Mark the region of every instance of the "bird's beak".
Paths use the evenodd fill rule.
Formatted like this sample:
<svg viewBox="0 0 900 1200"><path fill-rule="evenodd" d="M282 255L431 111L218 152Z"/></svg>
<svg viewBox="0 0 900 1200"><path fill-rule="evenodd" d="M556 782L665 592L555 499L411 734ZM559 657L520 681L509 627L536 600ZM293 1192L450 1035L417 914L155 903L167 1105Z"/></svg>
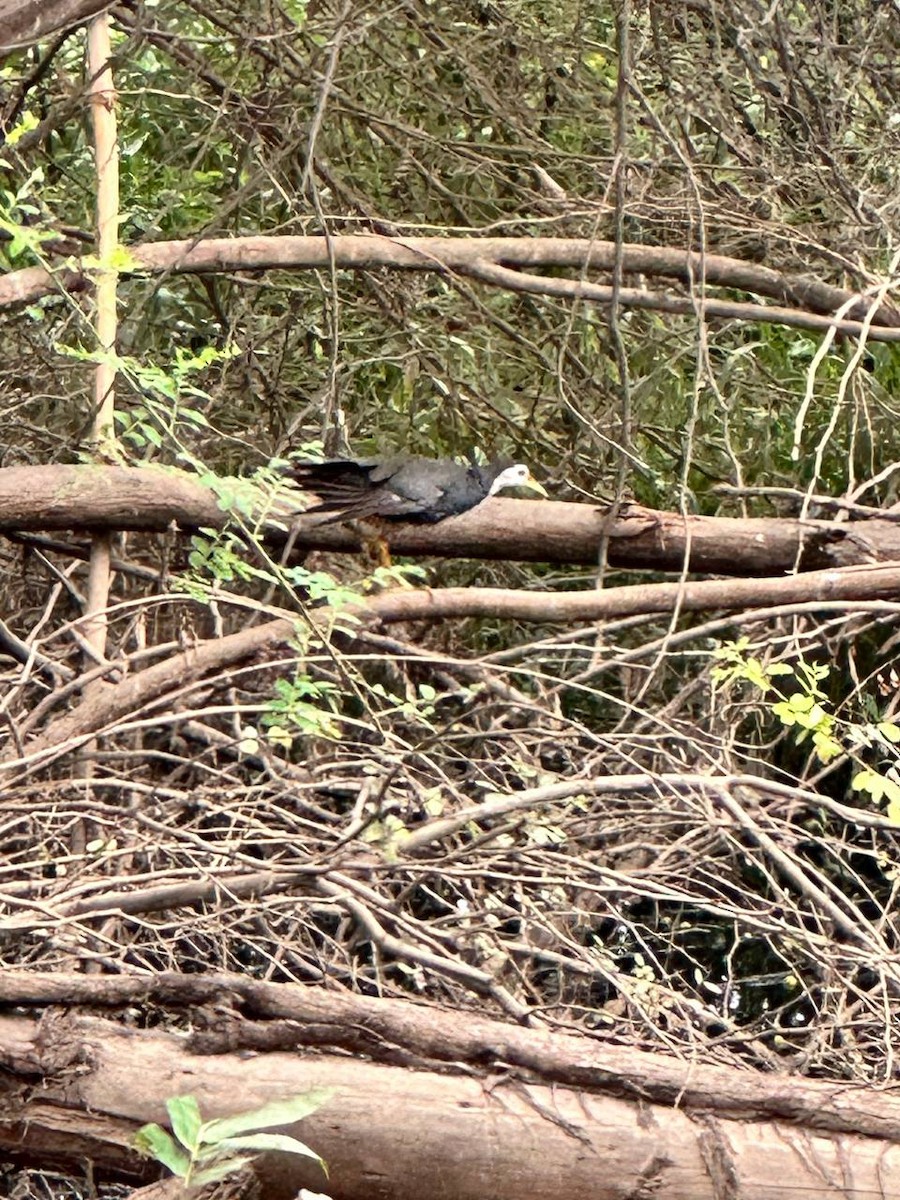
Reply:
<svg viewBox="0 0 900 1200"><path fill-rule="evenodd" d="M536 480L530 477L520 485L522 488L526 488L536 493L543 498L548 499L548 494L544 487Z"/></svg>

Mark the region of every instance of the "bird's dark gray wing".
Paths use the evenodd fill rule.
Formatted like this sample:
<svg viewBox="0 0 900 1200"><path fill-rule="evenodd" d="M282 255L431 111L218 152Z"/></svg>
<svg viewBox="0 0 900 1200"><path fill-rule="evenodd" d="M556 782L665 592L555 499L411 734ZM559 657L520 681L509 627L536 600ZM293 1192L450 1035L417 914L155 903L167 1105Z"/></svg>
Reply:
<svg viewBox="0 0 900 1200"><path fill-rule="evenodd" d="M435 486L439 491L439 497L434 499L430 505L436 520L468 511L476 506L487 496L490 484L483 479L481 468L474 466L464 466L454 463L449 463L446 470L439 472L433 481Z"/></svg>
<svg viewBox="0 0 900 1200"><path fill-rule="evenodd" d="M375 517L437 521L473 507L486 496L494 473L491 467L464 466L451 460L390 455L378 458L355 460L331 460L320 463L298 463L290 472L297 483L318 496L321 502L306 511L313 513L334 513L336 519Z"/></svg>
<svg viewBox="0 0 900 1200"><path fill-rule="evenodd" d="M447 464L439 460L432 460L421 458L412 458L400 464L387 480L385 486L399 498L413 504L423 512L427 512L442 499L448 474L447 466L454 468L456 464Z"/></svg>
<svg viewBox="0 0 900 1200"><path fill-rule="evenodd" d="M421 458L404 456L398 454L365 460L369 469L369 477L373 483L381 484L389 482L406 467L414 463L423 463L429 461Z"/></svg>
<svg viewBox="0 0 900 1200"><path fill-rule="evenodd" d="M327 460L320 462L302 462L294 464L286 472L299 485L320 495L331 494L362 494L370 485L371 465L362 460Z"/></svg>
<svg viewBox="0 0 900 1200"><path fill-rule="evenodd" d="M380 516L401 517L416 513L419 506L414 497L396 492L391 481L408 461L396 456L386 458L296 463L288 471L293 480L301 487L319 497L320 502L304 511L314 514L334 514L332 520L337 520Z"/></svg>

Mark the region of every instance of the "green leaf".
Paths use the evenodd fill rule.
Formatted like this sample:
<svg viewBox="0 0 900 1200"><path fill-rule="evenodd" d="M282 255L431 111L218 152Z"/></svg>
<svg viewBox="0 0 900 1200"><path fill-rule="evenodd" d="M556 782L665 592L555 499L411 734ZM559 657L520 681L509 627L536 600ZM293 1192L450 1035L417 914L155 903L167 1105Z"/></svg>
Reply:
<svg viewBox="0 0 900 1200"><path fill-rule="evenodd" d="M745 635L743 635L735 641L727 641L720 650L715 652L717 656L730 657L742 657L750 645L750 639Z"/></svg>
<svg viewBox="0 0 900 1200"><path fill-rule="evenodd" d="M29 111L23 113L18 123L10 130L6 134L6 141L7 145L13 146L27 133L36 128L39 124L39 119L37 115Z"/></svg>
<svg viewBox="0 0 900 1200"><path fill-rule="evenodd" d="M891 825L900 826L900 800L894 799L888 804L886 816Z"/></svg>
<svg viewBox="0 0 900 1200"><path fill-rule="evenodd" d="M582 57L582 61L585 67L594 75L600 78L610 78L614 75L615 69L613 64L611 64L609 58L601 52L597 51L585 53Z"/></svg>
<svg viewBox="0 0 900 1200"><path fill-rule="evenodd" d="M175 1136L189 1150L195 1150L198 1144L198 1135L202 1125L202 1119L196 1098L191 1095L170 1098L166 1103L166 1106Z"/></svg>
<svg viewBox="0 0 900 1200"><path fill-rule="evenodd" d="M133 1145L139 1153L153 1158L168 1168L174 1174L182 1178L187 1176L191 1163L190 1157L177 1145L169 1133L156 1124L149 1124L142 1127L133 1138Z"/></svg>
<svg viewBox="0 0 900 1200"><path fill-rule="evenodd" d="M854 790L867 792L877 804L885 797L889 800L889 815L891 810L890 806L900 804L900 784L890 777L868 769L864 769L856 774L851 781L851 786Z"/></svg>
<svg viewBox="0 0 900 1200"><path fill-rule="evenodd" d="M108 264L111 268L124 273L142 273L147 271L146 266L140 262L127 246L120 243L116 245L108 260Z"/></svg>
<svg viewBox="0 0 900 1200"><path fill-rule="evenodd" d="M777 716L785 726L793 726L796 722L796 715L793 707L787 700L773 705L772 709L773 715Z"/></svg>
<svg viewBox="0 0 900 1200"><path fill-rule="evenodd" d="M823 730L817 730L813 737L813 743L817 754L822 763L827 763L840 756L843 751L843 747L830 733Z"/></svg>
<svg viewBox="0 0 900 1200"><path fill-rule="evenodd" d="M197 426L204 427L209 427L209 422L205 414L196 410L188 408L181 408L180 413L181 417L188 422Z"/></svg>
<svg viewBox="0 0 900 1200"><path fill-rule="evenodd" d="M881 721L876 726L879 733L889 742L893 744L900 743L900 726L891 721Z"/></svg>
<svg viewBox="0 0 900 1200"><path fill-rule="evenodd" d="M748 658L745 664L744 671L744 676L749 683L764 691L769 687L769 679L765 668L758 658Z"/></svg>
<svg viewBox="0 0 900 1200"><path fill-rule="evenodd" d="M276 724L272 724L267 727L266 731L266 738L271 744L279 747L289 752L293 745L294 738L282 725Z"/></svg>
<svg viewBox="0 0 900 1200"><path fill-rule="evenodd" d="M851 788L855 791L861 791L869 792L876 800L880 799L881 793L881 789L878 783L880 777L874 772L869 769L863 769L853 776L851 783Z"/></svg>
<svg viewBox="0 0 900 1200"><path fill-rule="evenodd" d="M256 1133L248 1136L224 1139L216 1144L219 1149L234 1150L247 1150L260 1152L276 1150L299 1154L313 1158L320 1162L324 1168L324 1163L318 1154L305 1144L287 1135L274 1133Z"/></svg>
<svg viewBox="0 0 900 1200"><path fill-rule="evenodd" d="M817 727L828 720L826 713L819 703L814 703L807 714L808 727L812 729Z"/></svg>
<svg viewBox="0 0 900 1200"><path fill-rule="evenodd" d="M201 1137L204 1142L213 1143L248 1132L297 1122L319 1109L333 1095L333 1090L318 1088L283 1101L273 1101L256 1109L207 1122L202 1128Z"/></svg>

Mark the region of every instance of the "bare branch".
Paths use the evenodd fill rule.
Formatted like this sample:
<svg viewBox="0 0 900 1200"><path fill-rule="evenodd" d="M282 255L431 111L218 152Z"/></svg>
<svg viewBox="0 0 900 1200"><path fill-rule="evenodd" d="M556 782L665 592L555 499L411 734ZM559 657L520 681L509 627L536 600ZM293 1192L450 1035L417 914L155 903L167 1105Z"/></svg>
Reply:
<svg viewBox="0 0 900 1200"><path fill-rule="evenodd" d="M610 589L550 594L491 588L453 588L387 592L346 608L353 617L376 624L486 616L538 623L593 621L636 614L704 611L712 608L735 612L748 607L775 606L806 601L884 601L884 612L900 612L894 600L900 592L900 565L813 572L788 578L643 584ZM24 754L0 764L0 769L17 772L26 767L43 766L68 753L137 709L165 698L168 692L253 657L267 655L287 644L294 634L295 621L279 619L223 637L211 639L120 681L116 687L84 701L24 747ZM333 609L313 610L307 619L324 625L333 619Z"/></svg>
<svg viewBox="0 0 900 1200"><path fill-rule="evenodd" d="M583 281L546 278L520 272L540 267L612 271L616 260L615 243L581 238L392 238L371 234L330 237L284 237L266 236L143 244L132 248L137 273L207 273L239 270L296 269L328 269L330 247L335 269L458 272L497 286L547 295L577 296L610 303L612 290ZM860 334L870 306L865 297L824 283L782 273L736 259L668 248L627 244L622 247L622 271L674 279L688 285L701 276L707 284L735 288L781 300L779 307L704 299L704 309L713 316L721 303L722 314L816 329L836 328L847 335ZM10 273L0 280L0 308L31 302L60 288L79 291L90 284L88 278L67 266L64 272L57 275L38 267ZM688 298L671 297L635 288L623 288L619 296L623 305L691 312L695 303ZM900 311L881 303L867 337L883 341L900 340ZM849 304L848 316L836 322L821 319Z"/></svg>
<svg viewBox="0 0 900 1200"><path fill-rule="evenodd" d="M759 1114L836 1132L874 1134L900 1141L900 1100L886 1092L840 1088L834 1084L790 1076L778 1088L771 1079L715 1065L692 1062L686 1078L685 1064L668 1056L549 1030L527 1029L476 1014L445 1011L398 999L386 1000L325 988L266 983L242 975L219 973L188 975L166 972L138 978L124 976L88 977L76 974L5 971L0 978L0 1004L11 1006L83 1005L93 1007L123 1008L137 1003L201 1007L234 997L245 1017L296 1022L295 1045L316 1044L323 1048L347 1049L390 1062L392 1047L401 1046L422 1060L480 1064L494 1060L510 1064L530 1076L600 1094L642 1095L652 1102L713 1109L724 1115Z"/></svg>

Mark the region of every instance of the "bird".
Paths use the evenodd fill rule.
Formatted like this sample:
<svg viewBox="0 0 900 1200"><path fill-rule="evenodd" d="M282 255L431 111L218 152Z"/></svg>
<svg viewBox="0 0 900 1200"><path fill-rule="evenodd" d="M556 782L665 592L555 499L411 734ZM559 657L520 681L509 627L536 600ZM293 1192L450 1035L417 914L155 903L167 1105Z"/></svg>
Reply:
<svg viewBox="0 0 900 1200"><path fill-rule="evenodd" d="M319 497L319 503L305 510L305 514L329 514L329 522L373 518L386 521L406 521L422 524L436 523L474 508L489 496L509 487L526 487L546 496L544 489L533 479L527 466L498 461L483 465L458 463L452 460L396 454L382 457L295 462L286 470L295 484Z"/></svg>
<svg viewBox="0 0 900 1200"><path fill-rule="evenodd" d="M320 498L318 503L304 510L304 514L323 514L327 519L321 523L358 521L362 530L363 550L380 567L390 567L390 555L383 528L385 523L404 521L421 524L432 524L473 509L489 496L509 487L527 487L545 496L544 488L533 479L527 466L498 461L484 465L458 463L453 460L395 454L370 458L296 462L286 469L293 482Z"/></svg>

